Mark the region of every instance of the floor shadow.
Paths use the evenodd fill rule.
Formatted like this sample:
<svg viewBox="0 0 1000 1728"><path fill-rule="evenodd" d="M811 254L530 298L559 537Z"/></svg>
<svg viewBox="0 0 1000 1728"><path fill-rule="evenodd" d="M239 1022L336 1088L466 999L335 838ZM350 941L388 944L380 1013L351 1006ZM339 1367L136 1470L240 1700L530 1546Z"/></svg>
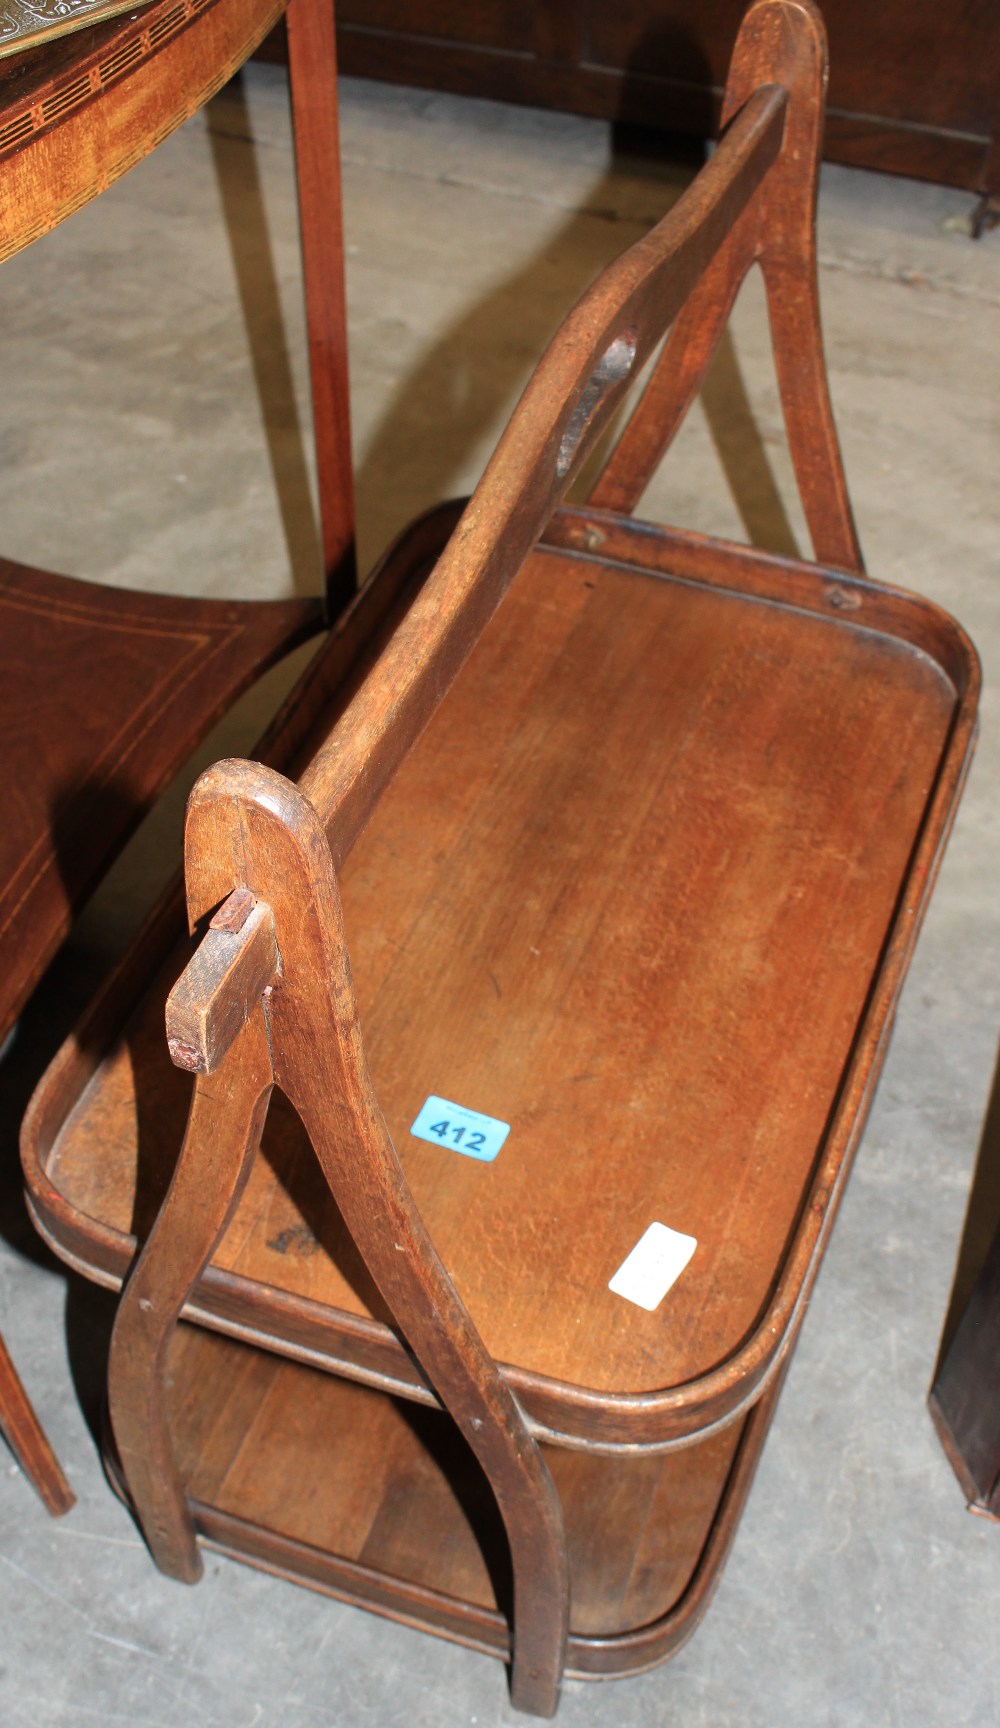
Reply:
<svg viewBox="0 0 1000 1728"><path fill-rule="evenodd" d="M485 1472L450 1416L441 1411L409 1402L396 1401L396 1409L445 1482L477 1544L489 1577L498 1611L511 1623L514 1611L514 1582L511 1552L498 1503Z"/></svg>
<svg viewBox="0 0 1000 1728"><path fill-rule="evenodd" d="M701 398L709 430L731 494L750 544L776 554L798 558L800 550L753 414L752 406L746 389L732 332L725 330L705 380Z"/></svg>
<svg viewBox="0 0 1000 1728"><path fill-rule="evenodd" d="M310 482L310 467L304 431L300 420L253 132L240 73L227 84L223 102L210 107L208 133L259 399L278 507L296 594L316 594L322 577L322 556Z"/></svg>
<svg viewBox="0 0 1000 1728"><path fill-rule="evenodd" d="M603 213L602 180L593 187L586 209L571 212L548 239L541 253L505 277L493 291L473 305L427 348L416 365L397 383L359 462L356 483L359 518L380 551L417 513L465 489L470 452L483 448L491 428L502 429L504 415L563 318L587 285L639 231ZM681 190L680 182L668 188L666 202L672 202Z"/></svg>
<svg viewBox="0 0 1000 1728"><path fill-rule="evenodd" d="M709 151L705 141L717 134L723 91L724 65L710 63L705 27L699 30L681 20L662 21L642 30L629 56L620 97L621 118L613 128L618 159L624 150L649 157L667 153L674 162L690 161L693 173L705 160ZM736 342L730 325L724 332L704 382L700 401L720 466L750 545L795 558L800 553L754 414L741 369ZM733 42L744 7L734 0L731 21L718 29L716 41ZM664 132L664 121L674 130Z"/></svg>
<svg viewBox="0 0 1000 1728"><path fill-rule="evenodd" d="M441 334L397 384L360 458L356 479L357 511L370 552L379 553L414 516L468 486L468 458L496 426L561 321L594 277L642 232L642 222L618 214L614 170L596 180L582 207L570 213L534 259L515 270ZM300 422L250 118L239 75L213 110L209 133L286 543L297 592L315 592L320 555L305 436ZM705 157L702 133L712 126L713 76L695 33L673 24L643 33L622 84L621 117L612 127L613 163L649 180L649 223L670 209ZM779 552L795 552L794 540L747 397L734 344L728 335L721 344L701 399L722 468L751 542ZM664 119L691 127L687 132L665 128ZM634 121L634 115L655 117L656 125Z"/></svg>
<svg viewBox="0 0 1000 1728"><path fill-rule="evenodd" d="M622 121L612 127L613 167L595 180L583 202L556 227L537 256L517 268L438 336L395 387L359 462L356 486L360 522L369 529L376 523L379 550L415 513L468 487L469 452L481 448L491 428L502 429L504 414L565 316L599 272L675 204L705 158L702 140ZM796 554L796 542L746 390L734 338L727 331L714 358L701 400L724 477L751 542L779 553ZM620 170L626 164L635 178L648 181L648 209L639 214L620 213ZM694 48L688 43L681 58L689 66ZM667 51L659 40L659 59Z"/></svg>
<svg viewBox="0 0 1000 1728"><path fill-rule="evenodd" d="M72 1273L68 1277L65 1315L67 1350L70 1373L78 1404L96 1449L101 1451L106 1431L107 1372L111 1335L118 1303L117 1294L97 1286Z"/></svg>

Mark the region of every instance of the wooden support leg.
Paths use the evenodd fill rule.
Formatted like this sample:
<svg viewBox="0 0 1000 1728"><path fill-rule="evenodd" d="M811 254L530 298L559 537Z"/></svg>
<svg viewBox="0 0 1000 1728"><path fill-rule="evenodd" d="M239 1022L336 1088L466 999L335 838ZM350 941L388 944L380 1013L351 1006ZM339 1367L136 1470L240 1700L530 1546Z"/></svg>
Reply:
<svg viewBox="0 0 1000 1728"><path fill-rule="evenodd" d="M767 292L776 371L795 474L817 561L862 574L864 568L834 421L823 349L819 306L815 226L826 83L828 74L826 37L820 13L810 0L758 0L745 17L735 51L726 96L726 117L743 102L762 79L771 79L789 89L789 102L782 152L761 194L759 258Z"/></svg>
<svg viewBox="0 0 1000 1728"><path fill-rule="evenodd" d="M735 48L723 108L723 125L728 124L763 82L783 86L789 97L781 152L761 189L706 270L674 326L639 404L590 496L597 507L633 510L673 439L702 383L747 271L759 261L765 280L777 377L795 474L817 560L860 573L864 570L834 421L822 343L816 262L815 215L827 65L825 32L813 0L759 0L746 14Z"/></svg>
<svg viewBox="0 0 1000 1728"><path fill-rule="evenodd" d="M216 1074L197 1083L184 1142L168 1194L123 1293L114 1325L109 1361L108 1408L121 1468L136 1515L157 1565L168 1575L192 1584L201 1576L202 1564L185 1490L178 1471L166 1419L164 1380L170 1339L183 1305L220 1239L243 1191L259 1141L271 1087L271 1063L263 1007L259 1004Z"/></svg>
<svg viewBox="0 0 1000 1728"><path fill-rule="evenodd" d="M287 10L288 47L313 407L321 534L329 621L333 621L354 595L356 579L354 487L350 429L348 354L334 16L332 0L291 0Z"/></svg>
<svg viewBox="0 0 1000 1728"><path fill-rule="evenodd" d="M75 1504L75 1499L21 1383L4 1341L0 1336L0 1428L20 1466L32 1482L52 1516L64 1515Z"/></svg>

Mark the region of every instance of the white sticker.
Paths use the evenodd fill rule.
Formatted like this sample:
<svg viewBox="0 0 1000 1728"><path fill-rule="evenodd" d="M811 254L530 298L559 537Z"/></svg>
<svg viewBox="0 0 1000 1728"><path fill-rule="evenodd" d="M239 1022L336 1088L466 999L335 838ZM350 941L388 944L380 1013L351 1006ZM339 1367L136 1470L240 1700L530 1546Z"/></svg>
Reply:
<svg viewBox="0 0 1000 1728"><path fill-rule="evenodd" d="M696 1239L655 1221L648 1228L610 1281L608 1287L614 1293L650 1312L654 1311L688 1264L697 1246Z"/></svg>

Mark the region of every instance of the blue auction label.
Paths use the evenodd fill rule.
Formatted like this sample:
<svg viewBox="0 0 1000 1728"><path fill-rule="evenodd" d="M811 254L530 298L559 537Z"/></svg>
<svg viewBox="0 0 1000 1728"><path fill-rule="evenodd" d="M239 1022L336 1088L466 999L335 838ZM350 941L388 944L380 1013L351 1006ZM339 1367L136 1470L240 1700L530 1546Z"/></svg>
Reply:
<svg viewBox="0 0 1000 1728"><path fill-rule="evenodd" d="M509 1124L431 1094L426 1100L410 1130L412 1135L434 1144L445 1146L482 1161L494 1161L510 1132Z"/></svg>

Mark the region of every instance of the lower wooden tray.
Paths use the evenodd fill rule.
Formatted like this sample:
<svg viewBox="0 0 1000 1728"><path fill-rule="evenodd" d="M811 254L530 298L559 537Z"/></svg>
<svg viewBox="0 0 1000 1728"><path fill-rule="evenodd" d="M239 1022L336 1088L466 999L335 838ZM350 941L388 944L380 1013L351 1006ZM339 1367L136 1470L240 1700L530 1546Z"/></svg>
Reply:
<svg viewBox="0 0 1000 1728"><path fill-rule="evenodd" d="M172 1342L168 1376L170 1429L202 1544L308 1587L508 1661L511 1596L509 1549L490 1488L448 1417L198 1328L182 1324ZM572 1602L566 1672L577 1677L612 1678L643 1671L668 1658L695 1628L708 1603L733 1537L777 1399L776 1385L745 1419L679 1452L608 1457L542 1446L565 1516ZM105 1458L117 1492L126 1497L110 1439Z"/></svg>

